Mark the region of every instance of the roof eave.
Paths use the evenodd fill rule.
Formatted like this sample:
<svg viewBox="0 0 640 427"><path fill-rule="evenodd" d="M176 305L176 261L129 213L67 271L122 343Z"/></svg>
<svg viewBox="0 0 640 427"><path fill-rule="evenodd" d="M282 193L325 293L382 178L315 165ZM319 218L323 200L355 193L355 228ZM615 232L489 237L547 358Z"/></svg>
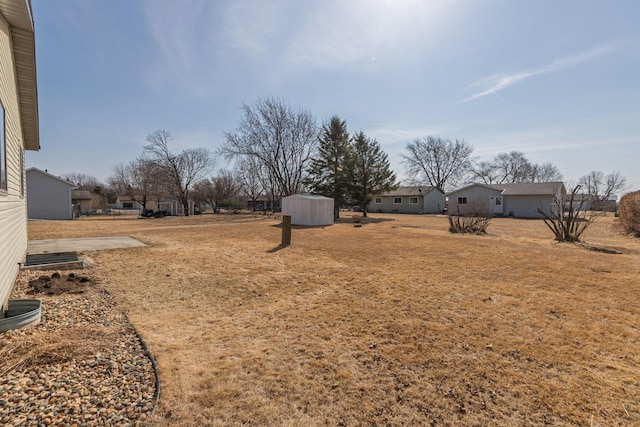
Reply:
<svg viewBox="0 0 640 427"><path fill-rule="evenodd" d="M0 12L10 25L16 71L20 114L23 133L24 149L36 151L40 149L38 102L34 27L30 0L25 0L17 2L13 1L0 0Z"/></svg>

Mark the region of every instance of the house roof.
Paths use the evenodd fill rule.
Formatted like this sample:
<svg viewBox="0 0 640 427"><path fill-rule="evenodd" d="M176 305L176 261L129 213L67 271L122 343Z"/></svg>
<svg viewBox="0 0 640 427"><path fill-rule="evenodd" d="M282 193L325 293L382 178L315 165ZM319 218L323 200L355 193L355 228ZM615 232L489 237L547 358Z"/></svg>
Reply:
<svg viewBox="0 0 640 427"><path fill-rule="evenodd" d="M72 190L71 195L72 199L79 200L90 200L92 199L91 194L91 192L86 190Z"/></svg>
<svg viewBox="0 0 640 427"><path fill-rule="evenodd" d="M448 196L455 193L474 187L483 187L494 190L499 193L504 190L504 186L502 185L491 184L479 183L473 183L457 189L456 189L446 194Z"/></svg>
<svg viewBox="0 0 640 427"><path fill-rule="evenodd" d="M73 183L60 177L51 174L46 171L43 171L37 168L33 167L26 170L27 176L30 174L36 173L61 182L67 185L73 189L78 187Z"/></svg>
<svg viewBox="0 0 640 427"><path fill-rule="evenodd" d="M22 136L25 150L40 150L38 108L38 100L36 70L35 39L31 0L0 0L0 13L9 23L13 45L13 52L15 63L20 115L23 135Z"/></svg>
<svg viewBox="0 0 640 427"><path fill-rule="evenodd" d="M521 183L503 184L504 188L502 192L503 195L552 195L558 193L563 187L563 182L545 182L543 183Z"/></svg>
<svg viewBox="0 0 640 427"><path fill-rule="evenodd" d="M396 189L381 194L375 195L379 197L382 196L392 197L411 196L423 196L434 190L437 190L437 188L432 186L401 186Z"/></svg>
<svg viewBox="0 0 640 427"><path fill-rule="evenodd" d="M450 192L446 195L450 195L467 189L473 187L479 186L491 189L503 195L518 195L522 196L529 195L553 195L559 192L564 186L562 182L543 182L541 183L516 183L494 184L474 183Z"/></svg>

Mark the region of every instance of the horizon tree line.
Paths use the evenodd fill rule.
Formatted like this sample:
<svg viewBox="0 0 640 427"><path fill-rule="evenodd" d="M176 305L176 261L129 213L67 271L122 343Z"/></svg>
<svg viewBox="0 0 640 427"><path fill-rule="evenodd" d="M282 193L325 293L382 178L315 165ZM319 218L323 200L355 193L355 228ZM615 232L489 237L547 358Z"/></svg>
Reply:
<svg viewBox="0 0 640 427"><path fill-rule="evenodd" d="M311 192L334 198L335 203L334 218L338 219L340 207L357 206L366 216L366 208L374 196L397 188L396 176L379 142L369 137L362 130L350 136L345 120L336 115L319 127L310 111L292 107L279 98L264 98L251 105L243 104L242 113L235 130L224 134L225 141L214 153L206 148L189 148L175 154L171 149L173 138L168 130L159 129L149 134L142 155L129 162L116 165L105 186L89 174L67 173L66 178L108 201L118 195L126 195L145 207L150 200L157 203L170 196L179 200L188 215L189 200L215 208L224 204L239 206L242 198L252 202L254 208L258 200L266 196L273 207L282 197L302 192ZM562 181L562 175L556 166L550 163L532 163L522 152L514 151L500 153L490 160L481 161L473 155L474 147L463 139L449 139L427 136L407 143L401 159L411 185L431 185L445 192L465 183L478 182L489 184ZM596 199L603 201L626 188L626 178L616 171L605 175L602 171L593 170L579 179L578 184ZM213 177L212 173L218 156L234 162L232 169L222 169Z"/></svg>

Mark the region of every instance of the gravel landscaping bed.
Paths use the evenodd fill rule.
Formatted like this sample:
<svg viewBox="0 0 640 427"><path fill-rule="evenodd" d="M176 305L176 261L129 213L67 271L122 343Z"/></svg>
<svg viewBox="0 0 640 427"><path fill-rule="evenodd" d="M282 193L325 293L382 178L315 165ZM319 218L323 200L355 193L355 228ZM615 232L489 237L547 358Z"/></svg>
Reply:
<svg viewBox="0 0 640 427"><path fill-rule="evenodd" d="M153 364L127 317L119 310L110 294L85 273L44 273L24 272L18 278L11 299L33 298L42 300L42 318L39 324L0 335L0 425L7 426L65 425L69 426L120 425L143 425L153 412L156 394L156 376Z"/></svg>

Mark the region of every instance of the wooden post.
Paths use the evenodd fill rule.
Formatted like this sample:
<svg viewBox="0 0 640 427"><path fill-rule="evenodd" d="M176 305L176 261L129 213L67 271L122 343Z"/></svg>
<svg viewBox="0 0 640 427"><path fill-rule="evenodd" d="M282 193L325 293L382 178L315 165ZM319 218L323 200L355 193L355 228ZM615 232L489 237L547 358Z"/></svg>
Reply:
<svg viewBox="0 0 640 427"><path fill-rule="evenodd" d="M287 215L283 215L282 218L283 219L282 226L282 246L289 246L291 243L291 216Z"/></svg>

